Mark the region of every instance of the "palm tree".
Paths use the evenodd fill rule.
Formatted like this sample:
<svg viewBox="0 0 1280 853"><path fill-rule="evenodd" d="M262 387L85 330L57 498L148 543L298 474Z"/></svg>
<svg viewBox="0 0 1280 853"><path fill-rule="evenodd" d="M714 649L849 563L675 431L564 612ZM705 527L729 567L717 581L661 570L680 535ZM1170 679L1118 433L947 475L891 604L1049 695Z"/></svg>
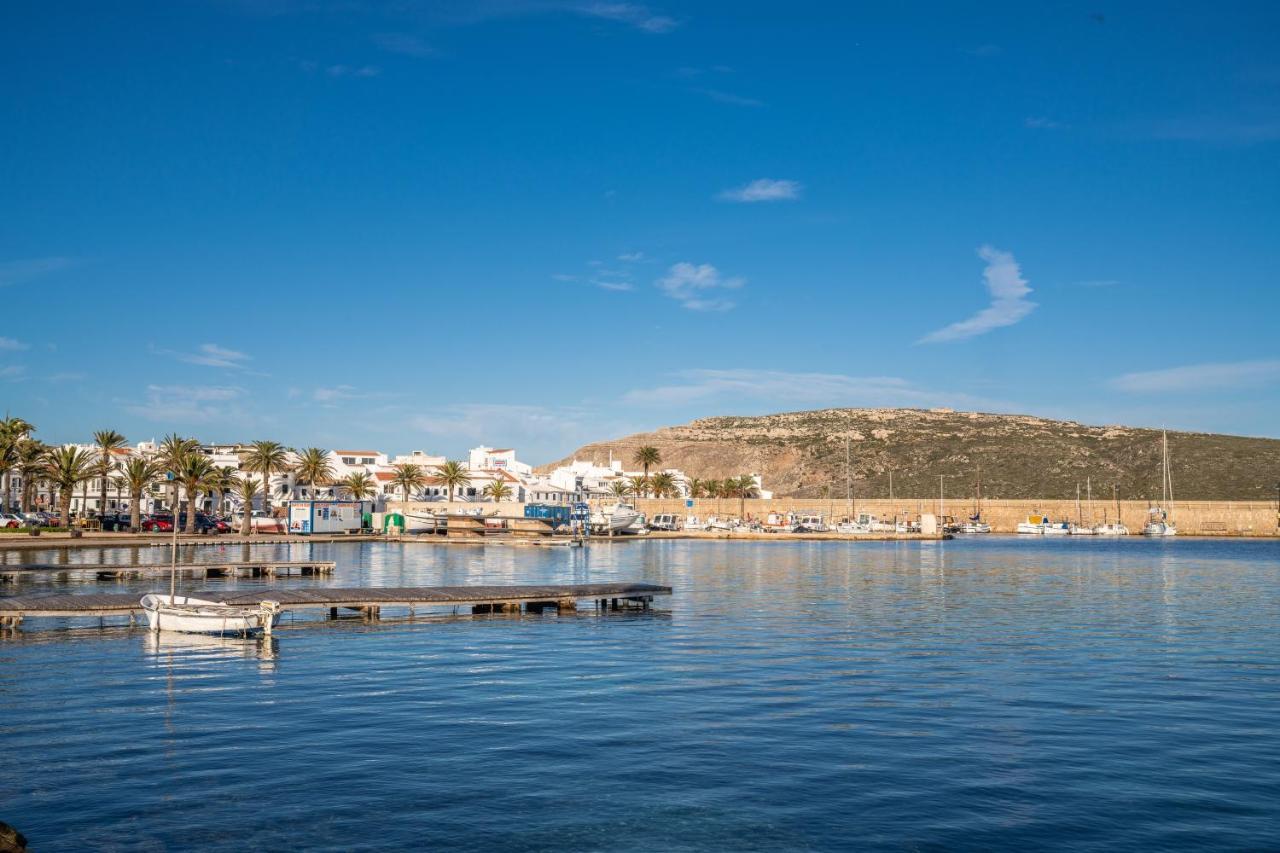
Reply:
<svg viewBox="0 0 1280 853"><path fill-rule="evenodd" d="M145 491L162 473L160 464L156 461L135 456L128 459L120 468L120 476L114 479L118 490L127 491L130 495L131 513L130 527L133 532L140 528L142 497Z"/></svg>
<svg viewBox="0 0 1280 853"><path fill-rule="evenodd" d="M661 472L655 474L651 481L650 486L655 497L662 498L670 497L677 492L677 488L674 476L667 472Z"/></svg>
<svg viewBox="0 0 1280 853"><path fill-rule="evenodd" d="M393 489L398 488L404 490L404 502L408 503L411 493L420 489L425 485L426 477L421 467L412 463L404 463L393 466L394 475L391 481Z"/></svg>
<svg viewBox="0 0 1280 853"><path fill-rule="evenodd" d="M252 533L252 509L253 501L259 491L259 481L253 477L247 476L241 478L237 478L231 491L242 503L243 514L241 534L247 536Z"/></svg>
<svg viewBox="0 0 1280 853"><path fill-rule="evenodd" d="M18 443L15 469L21 478L20 510L24 512L30 511L37 483L43 478L45 471L45 457L50 448L42 442L27 437Z"/></svg>
<svg viewBox="0 0 1280 853"><path fill-rule="evenodd" d="M198 452L190 452L181 458L175 471L175 483L181 485L186 495L187 516L185 533L191 534L195 532L197 500L200 493L208 489L215 467L208 457ZM175 528L181 516L175 512Z"/></svg>
<svg viewBox="0 0 1280 853"><path fill-rule="evenodd" d="M694 478L689 481L689 497L694 499L703 497L705 490L705 485L703 481L697 478Z"/></svg>
<svg viewBox="0 0 1280 853"><path fill-rule="evenodd" d="M265 514L270 515L271 511L270 500L270 478L272 473L285 470L289 462L289 455L287 449L277 441L259 440L252 443L243 461L246 468L261 475L262 480L263 508Z"/></svg>
<svg viewBox="0 0 1280 853"><path fill-rule="evenodd" d="M29 434L35 430L33 425L19 417L6 417L0 420L0 511L8 511L10 504L11 470L18 462L18 451L20 443L28 438Z"/></svg>
<svg viewBox="0 0 1280 853"><path fill-rule="evenodd" d="M49 450L45 462L45 476L58 490L60 497L60 507L62 523L69 527L71 502L75 488L93 475L95 463L90 453L73 446L63 446Z"/></svg>
<svg viewBox="0 0 1280 853"><path fill-rule="evenodd" d="M512 490L506 483L499 480L491 481L484 489L483 492L484 496L491 498L496 503L507 499L512 495Z"/></svg>
<svg viewBox="0 0 1280 853"><path fill-rule="evenodd" d="M219 514L223 512L226 495L234 491L239 478L236 469L230 466L222 466L214 469L209 478L209 487L212 494L216 496L214 503L214 512Z"/></svg>
<svg viewBox="0 0 1280 853"><path fill-rule="evenodd" d="M632 491L631 481L624 478L613 481L610 485L609 492L616 498L620 500L628 496Z"/></svg>
<svg viewBox="0 0 1280 853"><path fill-rule="evenodd" d="M175 527L177 523L177 507L178 499L176 478L178 466L186 456L198 450L199 446L195 439L184 438L173 432L164 438L160 444L157 458L165 473L174 475L167 488L167 501L175 516Z"/></svg>
<svg viewBox="0 0 1280 853"><path fill-rule="evenodd" d="M737 492L740 498L740 516L745 516L745 500L753 495L757 489L755 480L752 476L743 474L741 477L728 481L732 486L731 490Z"/></svg>
<svg viewBox="0 0 1280 853"><path fill-rule="evenodd" d="M649 472L650 468L661 464L662 460L661 453L656 447L650 446L643 446L636 451L633 457L633 462L643 467L643 479L647 482L649 478ZM648 491L647 486L644 491Z"/></svg>
<svg viewBox="0 0 1280 853"><path fill-rule="evenodd" d="M108 481L115 469L114 461L112 457L113 452L126 446L127 442L125 436L114 430L100 430L94 433L94 440L100 455L99 459L98 474L101 478L100 499L98 510L99 516L105 515L107 503Z"/></svg>
<svg viewBox="0 0 1280 853"><path fill-rule="evenodd" d="M467 469L462 462L449 460L437 469L436 476L442 485L448 488L448 501L453 502L455 489L460 488L471 483L471 477Z"/></svg>
<svg viewBox="0 0 1280 853"><path fill-rule="evenodd" d="M643 497L647 495L649 491L649 482L647 476L643 477L635 477L631 478L629 483L631 493L637 497Z"/></svg>
<svg viewBox="0 0 1280 853"><path fill-rule="evenodd" d="M362 501L372 495L374 490L374 482L368 473L362 471L353 473L337 484L351 499Z"/></svg>
<svg viewBox="0 0 1280 853"><path fill-rule="evenodd" d="M297 481L307 483L311 488L311 494L312 500L318 498L317 487L326 486L332 483L334 479L334 470L327 450L311 447L297 452L298 458L292 469Z"/></svg>

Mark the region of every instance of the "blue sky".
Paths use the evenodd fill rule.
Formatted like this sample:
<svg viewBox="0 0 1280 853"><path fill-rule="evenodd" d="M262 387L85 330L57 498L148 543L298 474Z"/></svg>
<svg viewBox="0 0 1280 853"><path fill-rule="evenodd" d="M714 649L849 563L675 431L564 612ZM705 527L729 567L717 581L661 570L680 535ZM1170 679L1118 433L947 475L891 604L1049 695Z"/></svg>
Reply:
<svg viewBox="0 0 1280 853"><path fill-rule="evenodd" d="M175 3L7 3L0 33L0 407L35 421L44 440L73 440L110 426L137 440L175 430L213 441L273 437L288 443L458 453L480 441L521 447L530 461L547 461L585 442L705 416L840 406L944 406L1280 437L1280 7L1273 3L982 4L652 3L533 0L380 3L357 0L195 0Z"/></svg>

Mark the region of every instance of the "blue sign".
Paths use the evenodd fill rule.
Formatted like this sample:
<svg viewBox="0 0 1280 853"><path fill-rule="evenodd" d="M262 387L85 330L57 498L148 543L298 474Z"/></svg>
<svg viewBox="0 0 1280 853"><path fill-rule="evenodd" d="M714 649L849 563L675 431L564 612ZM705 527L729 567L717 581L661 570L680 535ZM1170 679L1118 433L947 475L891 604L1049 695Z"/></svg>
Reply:
<svg viewBox="0 0 1280 853"><path fill-rule="evenodd" d="M166 471L166 481L173 481L175 478L175 474L171 471Z"/></svg>
<svg viewBox="0 0 1280 853"><path fill-rule="evenodd" d="M686 499L685 504L686 508L692 508L694 505L694 501L691 499Z"/></svg>

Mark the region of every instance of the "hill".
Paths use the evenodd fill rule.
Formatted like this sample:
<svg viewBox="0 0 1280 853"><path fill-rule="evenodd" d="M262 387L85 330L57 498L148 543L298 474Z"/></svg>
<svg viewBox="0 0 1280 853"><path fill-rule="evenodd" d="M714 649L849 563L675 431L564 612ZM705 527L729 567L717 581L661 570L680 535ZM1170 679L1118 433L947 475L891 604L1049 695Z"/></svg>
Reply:
<svg viewBox="0 0 1280 853"><path fill-rule="evenodd" d="M629 465L636 448L650 444L661 451L664 467L676 467L697 478L723 478L753 471L763 475L765 487L782 496L813 497L844 496L846 435L855 494L866 496L888 496L891 470L895 496L926 497L938 494L940 475L946 475L946 493L957 497L972 494L979 465L984 496L995 498L1075 498L1076 486L1091 478L1095 498L1109 498L1114 483L1123 499L1159 498L1160 490L1160 431L1144 428L1087 425L1030 416L913 409L827 409L747 417L714 417L582 447L568 459L543 467L548 470L573 458L604 461L611 452ZM1203 433L1169 432L1175 495L1178 500L1274 500L1280 473L1280 440Z"/></svg>

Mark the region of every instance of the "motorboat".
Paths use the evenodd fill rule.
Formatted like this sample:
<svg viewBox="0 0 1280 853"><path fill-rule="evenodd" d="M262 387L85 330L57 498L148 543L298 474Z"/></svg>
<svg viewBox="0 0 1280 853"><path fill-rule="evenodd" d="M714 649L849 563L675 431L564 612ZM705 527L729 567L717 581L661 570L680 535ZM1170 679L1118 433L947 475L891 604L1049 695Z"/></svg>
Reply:
<svg viewBox="0 0 1280 853"><path fill-rule="evenodd" d="M1062 521L1058 522L1046 522L1042 529L1042 535L1050 536L1065 535L1070 535L1072 531L1072 526L1069 522Z"/></svg>
<svg viewBox="0 0 1280 853"><path fill-rule="evenodd" d="M800 516L797 523L797 532L820 533L825 533L830 531L823 515L819 514L806 514Z"/></svg>
<svg viewBox="0 0 1280 853"><path fill-rule="evenodd" d="M680 529L680 519L678 515L671 513L656 513L649 527L656 530L671 531L676 531Z"/></svg>
<svg viewBox="0 0 1280 853"><path fill-rule="evenodd" d="M1130 532L1126 525L1119 523L1103 523L1093 528L1094 535L1103 536L1127 536Z"/></svg>
<svg viewBox="0 0 1280 853"><path fill-rule="evenodd" d="M619 503L604 507L591 514L589 523L593 530L600 533L621 533L631 527L642 515L633 507L626 504Z"/></svg>
<svg viewBox="0 0 1280 853"><path fill-rule="evenodd" d="M231 605L220 602L170 594L149 593L141 598L140 603L147 617L150 630L197 634L228 635L246 636L269 631L278 623L281 610L278 601L264 600L255 605Z"/></svg>
<svg viewBox="0 0 1280 853"><path fill-rule="evenodd" d="M988 534L992 532L992 527L988 524L976 517L972 517L956 527L956 532L964 534Z"/></svg>
<svg viewBox="0 0 1280 853"><path fill-rule="evenodd" d="M707 523L703 521L696 515L690 515L685 517L683 524L683 529L690 531L699 531L707 529Z"/></svg>
<svg viewBox="0 0 1280 853"><path fill-rule="evenodd" d="M645 514L638 514L632 523L619 532L629 535L647 535L650 531Z"/></svg>
<svg viewBox="0 0 1280 853"><path fill-rule="evenodd" d="M1070 534L1076 536L1088 536L1097 535L1095 527L1078 524L1076 525L1072 525L1069 531Z"/></svg>
<svg viewBox="0 0 1280 853"><path fill-rule="evenodd" d="M737 528L740 524L734 519L723 519L713 515L708 518L707 523L707 529L725 531L731 531Z"/></svg>
<svg viewBox="0 0 1280 853"><path fill-rule="evenodd" d="M1041 515L1031 515L1024 521L1017 524L1015 529L1017 534L1032 534L1039 535L1043 534L1045 526L1049 524L1049 519Z"/></svg>

